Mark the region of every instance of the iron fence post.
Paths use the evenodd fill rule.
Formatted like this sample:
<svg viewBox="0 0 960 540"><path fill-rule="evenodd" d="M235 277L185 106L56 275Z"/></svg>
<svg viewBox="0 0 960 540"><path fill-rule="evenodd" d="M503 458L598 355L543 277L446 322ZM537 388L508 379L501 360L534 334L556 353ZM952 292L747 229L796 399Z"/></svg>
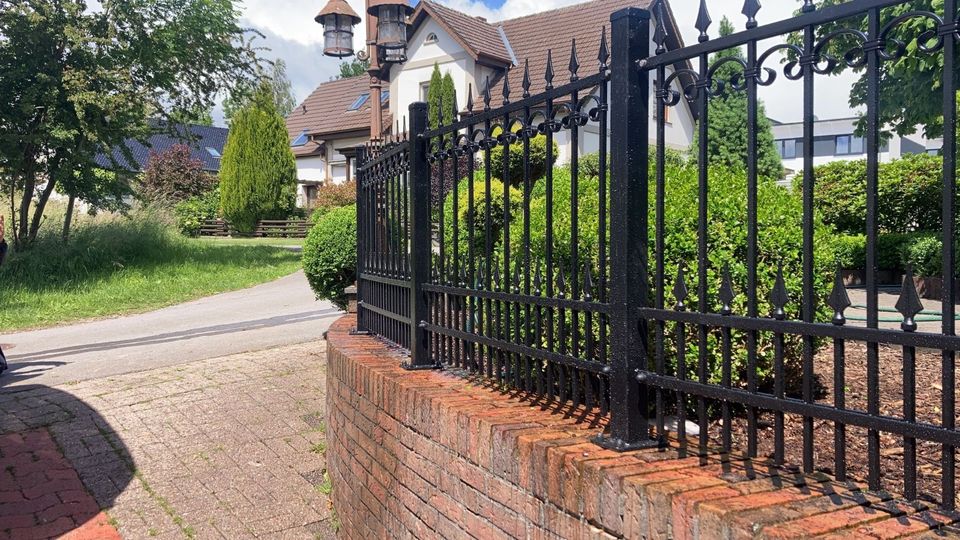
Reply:
<svg viewBox="0 0 960 540"><path fill-rule="evenodd" d="M647 370L647 335L645 322L640 319L638 309L647 305L648 196L649 74L639 63L649 56L649 42L650 12L633 7L620 10L611 15L612 47L611 75L610 246L611 363L606 369L610 387L610 420L608 432L597 437L595 441L603 447L623 451L658 445L658 441L650 437L647 421L648 409L647 387L638 380Z"/></svg>
<svg viewBox="0 0 960 540"><path fill-rule="evenodd" d="M430 369L435 367L435 362L430 357L427 331L420 325L427 321L428 309L426 294L423 290L423 286L430 278L432 237L430 219L430 169L427 157L427 140L422 136L428 127L428 104L423 102L415 102L409 105L410 131L410 160L409 171L411 224L410 237L410 303L411 338L410 343L411 360L403 366L408 369Z"/></svg>
<svg viewBox="0 0 960 540"><path fill-rule="evenodd" d="M366 329L363 319L363 288L361 284L361 277L364 271L364 261L366 254L364 240L365 236L364 223L366 209L363 200L362 188L364 175L359 169L366 161L365 147L360 145L355 148L356 152L356 165L358 170L356 176L357 231L356 286L356 333L364 333Z"/></svg>

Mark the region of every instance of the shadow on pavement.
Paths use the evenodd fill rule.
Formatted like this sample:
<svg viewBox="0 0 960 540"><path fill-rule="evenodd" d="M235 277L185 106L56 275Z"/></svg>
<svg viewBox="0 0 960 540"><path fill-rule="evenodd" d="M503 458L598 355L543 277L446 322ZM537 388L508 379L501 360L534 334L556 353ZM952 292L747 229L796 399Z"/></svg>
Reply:
<svg viewBox="0 0 960 540"><path fill-rule="evenodd" d="M11 367L11 373L16 374L16 362L33 362L72 355L159 344L268 328L272 328L322 319L340 313L336 308L319 310L219 325L215 325L153 335L121 340L99 342L21 354L8 354L7 359ZM52 367L63 364L63 362L49 362ZM0 376L0 386L4 379Z"/></svg>
<svg viewBox="0 0 960 540"><path fill-rule="evenodd" d="M120 539L119 535L102 509L108 509L134 478L132 460L126 446L108 422L88 404L67 392L40 384L0 389L0 539L15 538ZM32 378L31 372L16 373L6 374L0 376L0 383Z"/></svg>

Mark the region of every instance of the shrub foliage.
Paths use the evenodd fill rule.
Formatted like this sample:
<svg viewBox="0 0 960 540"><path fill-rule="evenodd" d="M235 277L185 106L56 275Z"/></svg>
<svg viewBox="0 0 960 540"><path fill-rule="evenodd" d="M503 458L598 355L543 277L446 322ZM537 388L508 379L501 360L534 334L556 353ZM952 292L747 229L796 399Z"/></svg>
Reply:
<svg viewBox="0 0 960 540"><path fill-rule="evenodd" d="M205 221L219 218L220 192L218 187L200 196L192 197L177 204L174 208L174 213L178 230L186 236L198 236Z"/></svg>
<svg viewBox="0 0 960 540"><path fill-rule="evenodd" d="M345 288L356 282L356 243L357 233L356 224L357 218L355 205L333 209L325 215L311 228L303 248L303 267L309 283L318 299L327 299L342 309L346 308Z"/></svg>
<svg viewBox="0 0 960 540"><path fill-rule="evenodd" d="M190 147L184 144L177 144L159 153L151 151L140 186L139 195L145 201L158 203L169 202L174 203L203 194L210 190L216 182L213 176L204 171L202 162L192 157Z"/></svg>

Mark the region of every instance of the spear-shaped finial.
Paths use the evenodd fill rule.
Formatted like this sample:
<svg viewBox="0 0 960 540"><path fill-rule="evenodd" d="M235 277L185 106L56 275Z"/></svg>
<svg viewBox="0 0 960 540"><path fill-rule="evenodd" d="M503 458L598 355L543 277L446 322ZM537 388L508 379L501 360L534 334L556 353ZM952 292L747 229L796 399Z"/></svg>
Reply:
<svg viewBox="0 0 960 540"><path fill-rule="evenodd" d="M490 109L491 96L490 91L490 79L488 74L485 79L485 82L482 95L484 104L484 110L487 111Z"/></svg>
<svg viewBox="0 0 960 540"><path fill-rule="evenodd" d="M688 290L685 281L683 268L681 265L678 269L678 273L674 283L673 292L676 302L674 308L677 311L682 311L686 310L685 301L688 295Z"/></svg>
<svg viewBox="0 0 960 540"><path fill-rule="evenodd" d="M544 77L546 84L546 89L553 89L553 84L554 72L552 60L552 50L548 48L547 63Z"/></svg>
<svg viewBox="0 0 960 540"><path fill-rule="evenodd" d="M606 31L606 27L603 25L601 33L601 39L598 56L599 64L599 68L601 72L605 72L608 66L607 62L609 59L609 53L607 45Z"/></svg>
<svg viewBox="0 0 960 540"><path fill-rule="evenodd" d="M583 286L584 296L584 301L589 302L593 300L593 288L594 286L592 276L591 268L591 264L588 262L584 264L584 282Z"/></svg>
<svg viewBox="0 0 960 540"><path fill-rule="evenodd" d="M709 40L709 36L706 32L712 23L712 20L708 11L706 0L700 0L698 15L695 24L695 28L701 32L698 38L699 43L705 42Z"/></svg>
<svg viewBox="0 0 960 540"><path fill-rule="evenodd" d="M732 286L729 264L725 264L723 271L722 283L719 292L719 297L722 303L721 312L720 310L721 315L728 315L732 314L732 303L735 297L735 293Z"/></svg>
<svg viewBox="0 0 960 540"><path fill-rule="evenodd" d="M655 26L653 38L654 43L657 45L656 54L662 54L666 52L666 48L665 43L668 36L665 23L664 0L657 0L653 8L653 13L655 21Z"/></svg>
<svg viewBox="0 0 960 540"><path fill-rule="evenodd" d="M776 281L771 294L770 300L774 308L772 315L777 320L784 320L786 316L785 307L789 300L788 292L786 288L783 274L782 261L778 265Z"/></svg>
<svg viewBox="0 0 960 540"><path fill-rule="evenodd" d="M531 81L529 75L529 64L528 60L525 60L524 65L524 72L522 81L523 97L525 98L530 96L529 90L531 85Z"/></svg>
<svg viewBox="0 0 960 540"><path fill-rule="evenodd" d="M907 332L915 332L918 326L913 318L923 310L923 306L920 300L913 278L912 268L908 267L905 274L901 288L901 292L895 307L904 317L900 327Z"/></svg>
<svg viewBox="0 0 960 540"><path fill-rule="evenodd" d="M458 110L457 101L456 90L454 89L451 97L450 110L451 114L450 119L450 123L456 123L459 112Z"/></svg>
<svg viewBox="0 0 960 540"><path fill-rule="evenodd" d="M474 106L473 98L472 83L468 84L468 90L466 106L468 113L472 113Z"/></svg>
<svg viewBox="0 0 960 540"><path fill-rule="evenodd" d="M510 103L509 96L510 96L509 77L508 73L504 73L503 81L502 94L502 105L506 105Z"/></svg>
<svg viewBox="0 0 960 540"><path fill-rule="evenodd" d="M816 6L813 0L804 0L804 4L801 10L804 13L810 13L816 11Z"/></svg>
<svg viewBox="0 0 960 540"><path fill-rule="evenodd" d="M827 304L833 309L834 313L832 320L833 324L840 326L845 324L846 320L843 312L852 305L844 283L840 268L838 267L835 273L835 278L833 288L827 300Z"/></svg>
<svg viewBox="0 0 960 540"><path fill-rule="evenodd" d="M571 49L570 58L568 66L568 69L570 73L570 81L572 82L578 80L577 72L579 68L579 64L577 56L576 43L575 37L571 42Z"/></svg>
<svg viewBox="0 0 960 540"><path fill-rule="evenodd" d="M747 17L746 29L756 28L757 24L756 16L761 7L759 0L745 0L744 6L741 13Z"/></svg>

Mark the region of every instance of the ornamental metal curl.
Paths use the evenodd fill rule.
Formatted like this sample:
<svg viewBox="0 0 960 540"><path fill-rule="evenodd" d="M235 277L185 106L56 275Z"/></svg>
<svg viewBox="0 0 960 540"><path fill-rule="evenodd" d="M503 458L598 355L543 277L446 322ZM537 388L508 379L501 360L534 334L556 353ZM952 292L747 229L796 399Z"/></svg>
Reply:
<svg viewBox="0 0 960 540"><path fill-rule="evenodd" d="M746 89L746 78L745 74L747 70L746 62L740 58L731 56L722 58L709 67L707 72L708 90L708 95L725 95L727 86L737 91L742 91ZM733 64L740 67L740 72L733 74L726 80L716 76L716 72L723 66L729 64Z"/></svg>
<svg viewBox="0 0 960 540"><path fill-rule="evenodd" d="M698 72L692 69L685 68L677 70L663 80L662 87L666 91L661 98L666 106L671 107L675 106L680 102L681 97L685 97L689 100L695 100L699 94L699 88L697 83L701 80ZM681 84L682 93L672 90L672 83L684 74L688 75L692 78L692 82Z"/></svg>
<svg viewBox="0 0 960 540"><path fill-rule="evenodd" d="M814 73L823 74L831 74L840 64L841 60L825 51L833 40L841 36L849 36L855 39L860 44L850 48L843 53L843 62L847 67L856 68L864 66L867 61L867 54L865 46L869 39L866 33L855 29L843 28L827 34L814 46L813 55L816 60L813 66Z"/></svg>
<svg viewBox="0 0 960 540"><path fill-rule="evenodd" d="M764 63L775 53L779 51L786 51L795 55L798 59L803 56L803 51L799 46L788 44L780 44L772 47L759 56L756 62L756 72L755 79L758 85L763 86L769 86L776 80L777 74L775 69L764 67ZM799 80L803 75L799 60L795 60L785 64L783 68L784 76L789 80Z"/></svg>
<svg viewBox="0 0 960 540"><path fill-rule="evenodd" d="M945 45L944 36L939 34L938 29L942 27L944 21L937 15L928 11L912 11L897 17L884 26L879 35L880 40L884 46L880 51L880 57L884 60L896 60L903 57L906 53L907 45L910 41L905 41L889 35L908 20L917 19L928 19L935 27L920 33L916 37L918 50L926 54L931 54L939 51ZM888 44L894 44L893 52L888 52Z"/></svg>

